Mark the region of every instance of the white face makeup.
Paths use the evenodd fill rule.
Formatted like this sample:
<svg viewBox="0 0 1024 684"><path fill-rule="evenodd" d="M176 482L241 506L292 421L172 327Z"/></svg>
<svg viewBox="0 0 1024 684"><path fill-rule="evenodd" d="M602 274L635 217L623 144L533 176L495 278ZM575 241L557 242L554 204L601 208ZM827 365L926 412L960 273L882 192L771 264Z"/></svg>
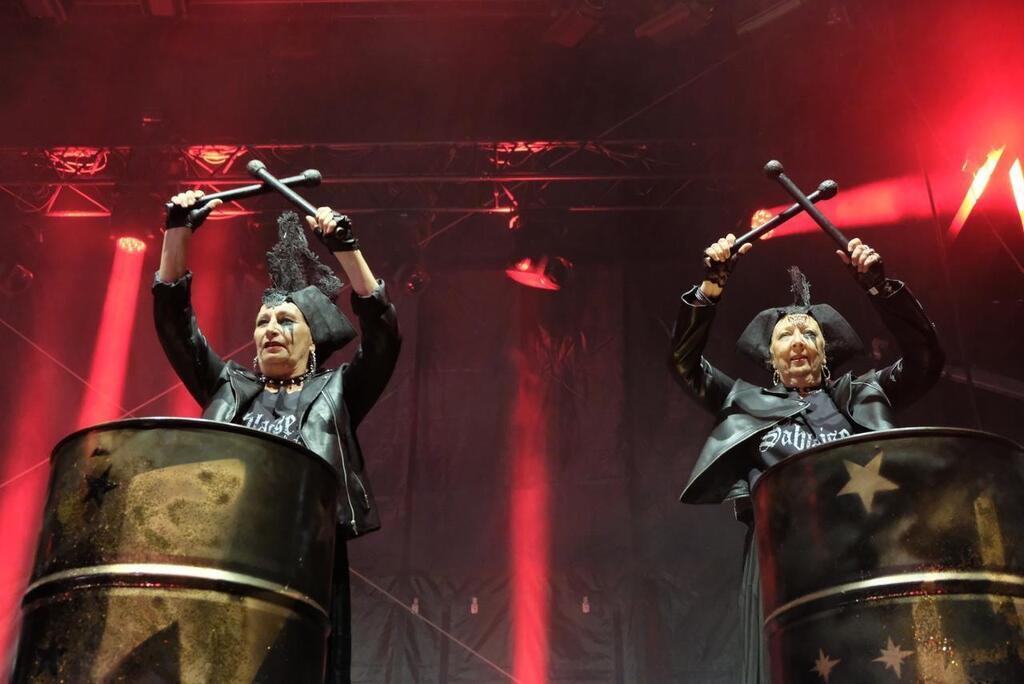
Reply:
<svg viewBox="0 0 1024 684"><path fill-rule="evenodd" d="M310 350L314 348L310 329L303 315L296 305L290 302L284 302L275 306L262 306L257 316L254 332L254 339L260 371L265 377L283 380L301 375L306 372Z"/></svg>
<svg viewBox="0 0 1024 684"><path fill-rule="evenodd" d="M784 385L791 387L803 387L816 386L821 383L821 370L825 360L824 348L825 342L821 329L816 320L810 316L802 314L792 314L779 320L773 330L770 350L772 365L779 374Z"/></svg>

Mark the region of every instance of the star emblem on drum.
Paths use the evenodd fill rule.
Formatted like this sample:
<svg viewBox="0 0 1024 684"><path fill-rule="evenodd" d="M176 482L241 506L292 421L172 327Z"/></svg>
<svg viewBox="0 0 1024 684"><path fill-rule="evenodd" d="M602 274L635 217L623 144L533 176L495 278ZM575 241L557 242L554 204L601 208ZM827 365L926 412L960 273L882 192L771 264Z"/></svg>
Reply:
<svg viewBox="0 0 1024 684"><path fill-rule="evenodd" d="M83 501L87 502L91 500L95 501L98 507L102 506L105 495L111 490L119 486L118 484L109 479L109 476L112 466L108 465L98 478L90 475L85 475L87 491Z"/></svg>
<svg viewBox="0 0 1024 684"><path fill-rule="evenodd" d="M901 678L901 668L905 659L914 653L911 651L902 651L898 645L894 644L892 639L889 637L886 649L881 649L881 655L872 662L880 662L884 664L886 669L891 669L897 674L897 678Z"/></svg>
<svg viewBox="0 0 1024 684"><path fill-rule="evenodd" d="M827 683L833 669L841 662L840 659L832 659L824 653L822 649L819 649L819 655L814 667L809 671L817 674Z"/></svg>
<svg viewBox="0 0 1024 684"><path fill-rule="evenodd" d="M848 472L850 479L842 489L838 492L837 496L853 494L859 496L868 514L871 512L874 498L879 492L897 490L900 486L880 475L880 470L884 454L880 448L875 455L865 467L844 459L844 464Z"/></svg>

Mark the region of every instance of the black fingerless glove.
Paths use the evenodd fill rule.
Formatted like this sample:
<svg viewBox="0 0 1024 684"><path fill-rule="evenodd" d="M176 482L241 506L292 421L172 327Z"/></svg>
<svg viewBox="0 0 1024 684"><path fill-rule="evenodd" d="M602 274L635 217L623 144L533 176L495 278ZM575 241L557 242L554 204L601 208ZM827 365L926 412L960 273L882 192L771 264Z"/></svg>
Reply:
<svg viewBox="0 0 1024 684"><path fill-rule="evenodd" d="M873 295L888 294L890 291L885 273L883 260L879 256L879 259L869 266L865 272L859 272L851 265L850 267L859 285Z"/></svg>
<svg viewBox="0 0 1024 684"><path fill-rule="evenodd" d="M206 219L213 212L213 207L207 203L199 207L183 207L175 205L167 211L165 222L165 229L169 229L181 227L186 227L194 232Z"/></svg>
<svg viewBox="0 0 1024 684"><path fill-rule="evenodd" d="M705 255L704 263L705 267L704 280L709 281L720 287L724 288L729 276L734 268L739 256L739 253L732 253L726 261L716 261Z"/></svg>
<svg viewBox="0 0 1024 684"><path fill-rule="evenodd" d="M333 252L350 252L360 249L359 243L352 231L352 222L349 217L335 212L332 217L336 224L335 230L329 234L325 234L318 230L313 231L323 245Z"/></svg>

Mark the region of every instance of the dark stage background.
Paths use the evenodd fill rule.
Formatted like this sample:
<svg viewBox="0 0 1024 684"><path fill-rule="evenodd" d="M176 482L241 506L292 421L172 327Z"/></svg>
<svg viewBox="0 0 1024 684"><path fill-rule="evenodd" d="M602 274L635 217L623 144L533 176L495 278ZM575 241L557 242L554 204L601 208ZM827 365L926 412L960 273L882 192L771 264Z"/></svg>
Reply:
<svg viewBox="0 0 1024 684"><path fill-rule="evenodd" d="M352 211L368 263L388 282L402 325L405 346L391 385L359 432L385 526L351 545L355 681L364 682L737 682L736 600L744 529L727 506L683 507L676 500L712 422L675 387L667 369L668 340L679 294L699 279L701 250L723 232L745 230L755 209L783 204L786 196L759 172L765 160L779 157L805 189L834 177L844 190L825 210L884 255L891 275L907 281L937 323L950 364L938 387L903 416L904 424L973 426L1023 441L1024 232L1008 179L1013 159L1024 156L1020 125L1024 79L1024 11L1014 2L691 2L691 19L636 32L676 5L663 2L184 2L173 17L148 16L159 3L64 2L62 19L55 1L11 3L0 12L0 203L4 419L0 460L0 645L9 660L45 489L48 449L87 415L197 415L162 356L151 325L149 282L158 262L160 203L183 185L238 179L245 162L257 156L281 176L312 167L365 180L309 191L313 201ZM707 355L722 369L758 382L768 374L736 359L732 344L754 312L788 300L786 266L796 263L810 276L814 297L844 311L877 357L859 360L860 369L893 361L898 353L820 231L758 242L729 282ZM265 282L261 264L282 200L263 198L245 203L254 213L207 223L193 241L199 320L216 348L247 364L252 323ZM575 262L573 281L558 293L524 289L503 275L505 264L525 239ZM92 178L56 173L50 151L69 146L111 148L107 167ZM980 163L1005 145L991 182L954 240L947 231ZM222 178L187 161L189 145L239 147L237 165ZM147 239L140 273L110 281L118 235ZM109 216L60 216L51 195L75 187L109 210ZM123 386L110 386L111 368L93 363L125 339ZM103 315L114 290L130 320ZM419 273L419 292L404 286Z"/></svg>

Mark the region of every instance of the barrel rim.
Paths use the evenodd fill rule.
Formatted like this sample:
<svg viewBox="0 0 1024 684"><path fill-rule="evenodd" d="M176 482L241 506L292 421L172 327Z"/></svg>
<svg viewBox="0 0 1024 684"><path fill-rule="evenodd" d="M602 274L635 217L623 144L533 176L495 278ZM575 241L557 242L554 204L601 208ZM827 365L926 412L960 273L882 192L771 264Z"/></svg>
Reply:
<svg viewBox="0 0 1024 684"><path fill-rule="evenodd" d="M834 597L845 597L849 600L862 600L865 594L884 589L900 592L912 587L933 586L947 584L1019 587L1024 594L1024 576L1015 573L985 570L964 571L956 570L927 570L923 571L888 574L827 587L796 597L777 607L763 619L762 626L767 629L771 624L797 609L805 608ZM962 591L923 591L923 595L958 595L972 592Z"/></svg>
<svg viewBox="0 0 1024 684"><path fill-rule="evenodd" d="M199 418L190 418L155 416L117 420L100 423L73 431L58 441L50 452L50 462L65 445L92 432L104 432L124 429L147 430L165 427L184 427L234 433L269 441L278 445L288 447L304 455L310 456L325 467L340 484L341 475L320 455L305 446L281 437L236 424Z"/></svg>
<svg viewBox="0 0 1024 684"><path fill-rule="evenodd" d="M48 574L31 583L23 592L22 604L35 600L50 587L65 588L69 584L77 585L115 580L119 578L130 578L134 581L127 586L145 586L147 582L176 579L200 583L214 583L234 588L236 593L247 595L258 593L267 596L279 597L312 610L323 619L329 619L327 609L311 596L287 586L248 574L216 568L165 563L116 563L110 564L73 568Z"/></svg>
<svg viewBox="0 0 1024 684"><path fill-rule="evenodd" d="M798 460L815 457L819 452L828 450L836 446L842 446L889 437L904 437L945 435L963 437L968 436L998 442L1024 452L1023 446L1004 436L986 431L965 428L938 426L914 426L861 433L809 448L771 466L760 475L751 489L750 498L754 499L763 482L772 477L782 470L782 466L790 464Z"/></svg>

